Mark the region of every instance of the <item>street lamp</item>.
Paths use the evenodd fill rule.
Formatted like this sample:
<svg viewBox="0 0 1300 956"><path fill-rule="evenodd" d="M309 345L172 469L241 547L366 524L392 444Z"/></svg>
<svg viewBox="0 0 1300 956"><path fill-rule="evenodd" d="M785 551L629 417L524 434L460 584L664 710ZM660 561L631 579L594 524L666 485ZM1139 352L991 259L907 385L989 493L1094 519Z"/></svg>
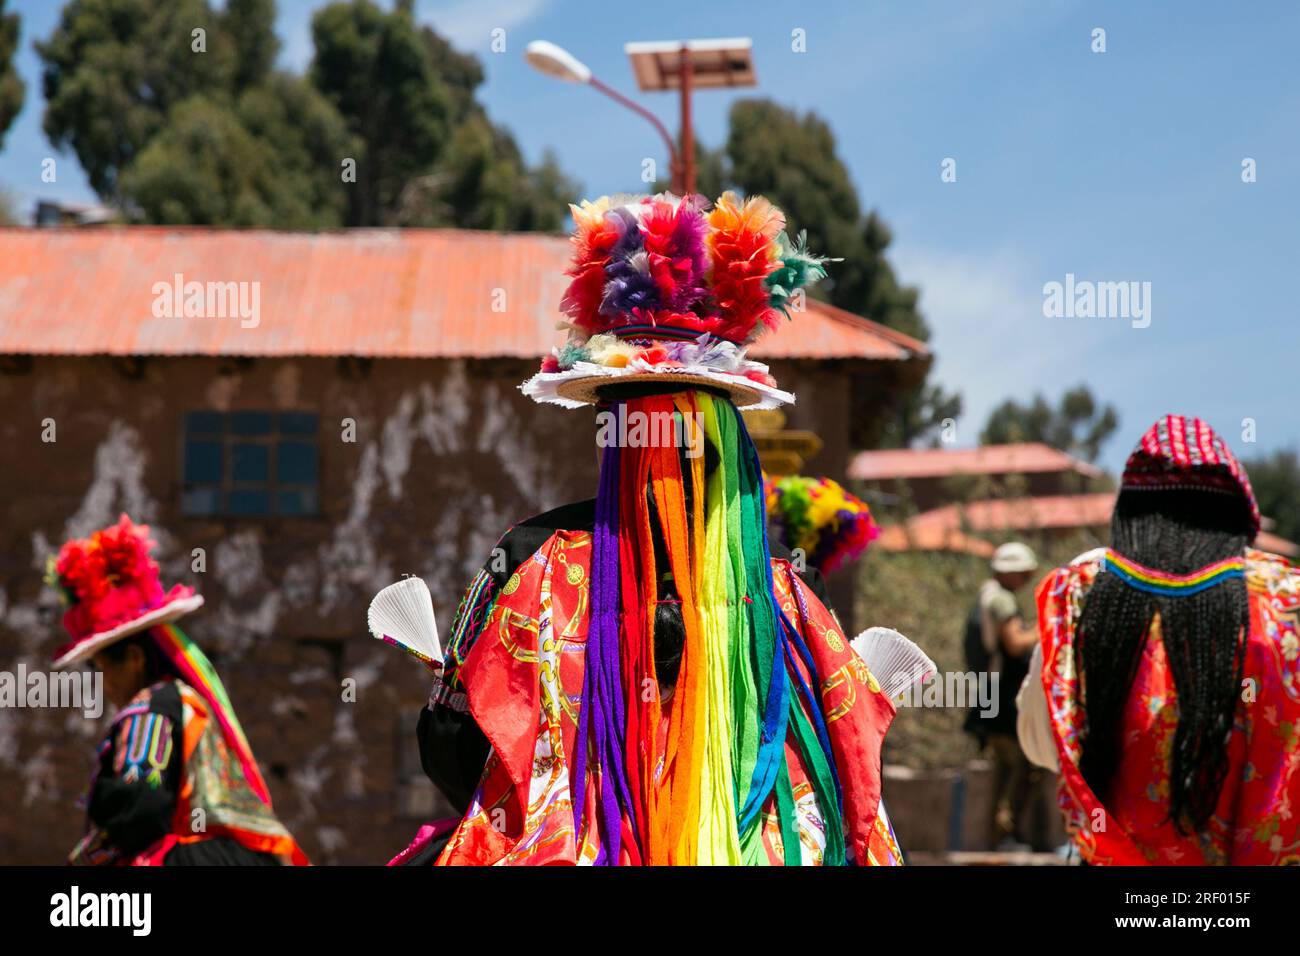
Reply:
<svg viewBox="0 0 1300 956"><path fill-rule="evenodd" d="M662 91L677 88L681 96L681 150L662 123L654 114L596 78L588 67L566 50L548 41L532 41L524 51L527 62L544 74L563 81L589 85L642 116L653 125L666 144L671 161L673 191L682 194L695 192L695 167L693 133L691 122L691 99L694 88L747 87L756 83L751 54L752 42L748 38L628 43L625 48L642 91Z"/></svg>

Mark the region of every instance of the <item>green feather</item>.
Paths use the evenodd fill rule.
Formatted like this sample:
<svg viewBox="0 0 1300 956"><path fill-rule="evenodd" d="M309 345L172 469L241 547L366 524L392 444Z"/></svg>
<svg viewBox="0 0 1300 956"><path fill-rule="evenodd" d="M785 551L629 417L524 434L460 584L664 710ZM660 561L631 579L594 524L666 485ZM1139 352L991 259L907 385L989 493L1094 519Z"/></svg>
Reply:
<svg viewBox="0 0 1300 956"><path fill-rule="evenodd" d="M560 368L570 368L579 361L589 361L590 353L584 344L566 343L562 349L558 361Z"/></svg>
<svg viewBox="0 0 1300 956"><path fill-rule="evenodd" d="M771 305L788 313L788 304L798 290L809 287L827 276L826 263L835 260L814 255L806 249L806 231L801 230L792 244L787 233L782 232L779 237L782 264L766 278L765 283L769 291Z"/></svg>

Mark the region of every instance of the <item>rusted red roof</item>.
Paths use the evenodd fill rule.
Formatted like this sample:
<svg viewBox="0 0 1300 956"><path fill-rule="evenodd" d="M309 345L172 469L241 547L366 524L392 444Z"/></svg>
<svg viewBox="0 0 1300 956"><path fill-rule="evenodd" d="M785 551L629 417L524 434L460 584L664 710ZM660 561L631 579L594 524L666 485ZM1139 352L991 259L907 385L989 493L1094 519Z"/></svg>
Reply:
<svg viewBox="0 0 1300 956"><path fill-rule="evenodd" d="M887 550L951 550L986 555L993 549L985 541L970 537L966 531L978 533L1045 531L1108 527L1116 496L1114 492L983 500L944 506L914 516L905 523L885 528L875 544ZM1256 548L1292 558L1300 553L1300 545L1266 531L1261 531L1255 541Z"/></svg>
<svg viewBox="0 0 1300 956"><path fill-rule="evenodd" d="M909 527L954 528L966 527L977 532L1046 530L1108 526L1115 501L1113 491L1089 494L1060 495L981 500L946 506L921 513L909 521Z"/></svg>
<svg viewBox="0 0 1300 956"><path fill-rule="evenodd" d="M894 552L905 551L944 551L966 553L982 557L991 557L995 549L993 544L985 540L969 535L957 528L924 526L914 527L909 523L884 527L872 547Z"/></svg>
<svg viewBox="0 0 1300 956"><path fill-rule="evenodd" d="M349 355L383 357L540 357L563 337L555 329L570 249L564 237L541 234L508 234L458 230L354 230L326 233L293 233L154 227L113 227L92 229L0 229L0 354L227 355ZM929 356L924 344L878 324L810 299L808 310L765 340L753 353L770 358L905 360ZM155 316L156 283L173 284L178 274L184 282L258 282L260 320L255 328L244 328L238 318L172 318Z"/></svg>
<svg viewBox="0 0 1300 956"><path fill-rule="evenodd" d="M864 480L883 480L945 477L960 474L1021 474L1070 471L1090 477L1097 477L1103 472L1097 467L1042 443L1016 443L963 449L885 449L858 452L850 463L848 477Z"/></svg>

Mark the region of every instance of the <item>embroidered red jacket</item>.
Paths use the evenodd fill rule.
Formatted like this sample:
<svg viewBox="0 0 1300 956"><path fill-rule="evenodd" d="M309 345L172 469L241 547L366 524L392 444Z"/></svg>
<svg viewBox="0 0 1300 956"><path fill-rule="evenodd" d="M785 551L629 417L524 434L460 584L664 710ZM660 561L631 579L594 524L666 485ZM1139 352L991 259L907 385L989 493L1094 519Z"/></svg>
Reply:
<svg viewBox="0 0 1300 956"><path fill-rule="evenodd" d="M1037 588L1040 635L1044 664L1041 674L1061 772L1058 798L1069 829L1085 860L1099 864L1300 864L1300 637L1296 623L1300 614L1300 572L1276 556L1248 549L1246 575L1250 609L1243 691L1228 749L1230 765L1215 814L1204 833L1181 835L1167 816L1170 755L1178 712L1174 685L1157 626L1139 662L1123 722L1124 752L1110 792L1103 800L1084 783L1079 767L1083 715L1077 703L1078 677L1074 656L1074 639L1084 597L1098 572L1103 552L1100 548L1049 574Z"/></svg>
<svg viewBox="0 0 1300 956"><path fill-rule="evenodd" d="M590 532L558 531L510 577L490 610L480 634L459 670L471 713L493 748L470 807L438 860L438 864L572 864L588 860L596 852L574 828L569 761L574 750L589 617ZM773 560L777 597L809 646L822 681L820 689L836 763L843 778L846 841L858 863L900 863L901 855L880 809L880 744L896 710L842 634L836 621L791 570L787 561ZM815 808L801 814L801 836L812 862L816 862ZM780 854L778 829L774 848L771 833L764 836L770 853ZM597 802L589 795L585 805L591 812ZM808 608L807 619L800 617L799 603ZM791 589L800 588L801 603Z"/></svg>

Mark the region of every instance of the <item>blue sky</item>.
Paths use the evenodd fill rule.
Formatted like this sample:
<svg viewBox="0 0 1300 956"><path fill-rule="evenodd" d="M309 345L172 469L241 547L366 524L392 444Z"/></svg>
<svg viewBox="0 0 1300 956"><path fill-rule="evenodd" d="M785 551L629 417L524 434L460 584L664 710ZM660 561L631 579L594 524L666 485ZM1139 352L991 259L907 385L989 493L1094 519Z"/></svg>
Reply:
<svg viewBox="0 0 1300 956"><path fill-rule="evenodd" d="M864 206L878 209L895 232L892 260L904 281L921 286L921 305L932 327L937 379L967 400L957 443L971 444L990 408L1005 397L1057 396L1082 381L1121 412L1121 431L1104 451L1104 464L1117 468L1142 429L1167 410L1204 416L1245 456L1300 444L1294 396L1299 338L1293 292L1300 225L1300 85L1295 70L1300 4L1044 2L865 2L807 5L759 2L616 4L591 0L417 0L418 16L482 58L488 77L479 95L492 117L512 130L531 159L550 148L590 195L638 188L642 157L660 157L658 140L644 121L593 91L540 77L521 60L526 42L545 38L566 46L606 82L636 94L622 43L693 36L752 36L760 94L821 115L831 124ZM19 0L9 5L24 17L20 69L28 83L28 100L0 155L0 183L27 205L38 196L92 199L73 155L60 158L58 184L40 183L40 161L53 153L42 133L39 64L30 42L52 32L60 4L47 0ZM1044 318L1043 286L1069 273L1081 280L1151 282L1151 326L1135 329L1127 319ZM282 65L300 70L309 61L312 0L279 0ZM711 146L723 140L731 94L709 91L696 97L696 134ZM676 97L660 94L641 99L675 129ZM1258 182L1241 182L1241 162L1256 160ZM956 159L957 182L941 182L941 162ZM1242 419L1256 422L1257 445L1242 442ZM506 52L490 51L491 30L505 29ZM1106 30L1106 53L1091 52L1092 30ZM807 52L791 51L794 29L806 30Z"/></svg>

